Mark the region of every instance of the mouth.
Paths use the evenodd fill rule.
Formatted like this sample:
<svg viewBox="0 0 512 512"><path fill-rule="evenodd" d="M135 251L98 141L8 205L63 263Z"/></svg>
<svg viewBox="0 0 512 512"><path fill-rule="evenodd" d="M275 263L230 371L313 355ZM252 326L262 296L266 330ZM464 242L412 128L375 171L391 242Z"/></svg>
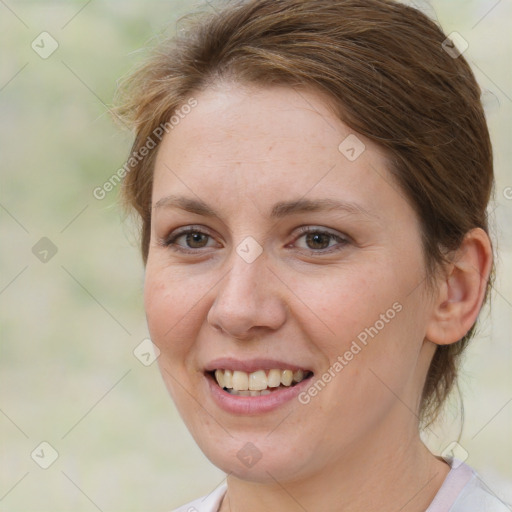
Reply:
<svg viewBox="0 0 512 512"><path fill-rule="evenodd" d="M260 369L249 373L241 370L235 370L227 368L217 368L217 369L205 372L207 376L214 381L217 386L230 395L248 397L257 397L276 394L286 389L292 388L304 381L310 379L313 375L312 371L301 369L278 368L268 369Z"/></svg>

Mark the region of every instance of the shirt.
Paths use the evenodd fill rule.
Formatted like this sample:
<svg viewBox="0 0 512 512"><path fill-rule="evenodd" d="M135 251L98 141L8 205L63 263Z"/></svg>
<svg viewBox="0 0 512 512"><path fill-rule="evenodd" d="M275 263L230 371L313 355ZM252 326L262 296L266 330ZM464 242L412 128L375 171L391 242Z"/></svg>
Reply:
<svg viewBox="0 0 512 512"><path fill-rule="evenodd" d="M476 472L469 466L457 459L448 459L451 468L441 487L425 512L511 512L512 508L508 506L488 490ZM224 483L208 495L195 500L171 512L218 512L222 500L227 490L227 483Z"/></svg>

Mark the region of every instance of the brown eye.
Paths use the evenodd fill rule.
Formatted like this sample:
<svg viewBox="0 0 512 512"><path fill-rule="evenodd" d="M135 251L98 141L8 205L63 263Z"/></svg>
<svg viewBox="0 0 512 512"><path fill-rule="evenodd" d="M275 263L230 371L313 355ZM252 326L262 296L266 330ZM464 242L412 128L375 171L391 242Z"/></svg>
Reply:
<svg viewBox="0 0 512 512"><path fill-rule="evenodd" d="M321 254L324 253L328 253L339 250L343 248L350 243L350 239L331 232L316 228L310 227L303 227L299 230L303 234L296 239L297 241L303 238L305 242L305 247L298 247L313 253ZM332 244L333 241L338 243Z"/></svg>
<svg viewBox="0 0 512 512"><path fill-rule="evenodd" d="M307 244L309 248L314 249L325 249L329 246L329 242L334 236L323 233L307 233L305 239Z"/></svg>
<svg viewBox="0 0 512 512"><path fill-rule="evenodd" d="M191 232L180 236L185 236L187 247L194 248L200 248L206 246L208 235L198 232ZM180 238L182 237L177 237Z"/></svg>
<svg viewBox="0 0 512 512"><path fill-rule="evenodd" d="M208 243L212 237L208 234L192 226L170 234L167 238L161 240L161 245L168 247L173 250L178 251L192 253L197 252L201 249L209 247ZM179 240L183 239L183 241Z"/></svg>

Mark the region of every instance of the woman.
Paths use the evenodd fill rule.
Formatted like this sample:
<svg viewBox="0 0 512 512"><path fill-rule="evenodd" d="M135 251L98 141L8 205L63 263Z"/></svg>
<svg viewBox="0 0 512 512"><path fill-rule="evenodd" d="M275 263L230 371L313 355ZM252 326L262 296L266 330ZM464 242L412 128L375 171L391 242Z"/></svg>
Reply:
<svg viewBox="0 0 512 512"><path fill-rule="evenodd" d="M426 511L504 511L509 509L487 490L472 469L454 456L436 457L422 443L419 432L434 420L456 380L459 357L474 333L475 322L491 286L494 265L485 212L493 186L492 151L477 84L466 60L436 25L415 9L387 0L254 0L228 3L222 10L196 18L179 38L162 43L147 63L129 78L120 114L137 129L130 166L124 181L124 200L140 214L142 255L146 268L144 296L148 324L164 381L186 425L206 456L227 474L227 482L210 495L183 506L179 511Z"/></svg>

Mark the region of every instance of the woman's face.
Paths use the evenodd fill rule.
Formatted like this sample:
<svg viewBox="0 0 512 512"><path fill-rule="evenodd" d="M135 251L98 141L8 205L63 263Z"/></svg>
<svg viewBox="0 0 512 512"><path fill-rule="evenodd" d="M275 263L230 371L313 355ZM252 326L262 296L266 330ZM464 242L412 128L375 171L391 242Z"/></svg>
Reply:
<svg viewBox="0 0 512 512"><path fill-rule="evenodd" d="M263 481L300 479L335 464L385 451L395 453L416 433L418 401L434 345L424 340L430 313L418 218L387 170L384 153L370 141L355 133L330 112L321 93L284 87L250 89L233 85L210 89L195 95L198 104L163 138L155 165L151 235L145 282L145 305L151 338L161 352L158 360L163 378L183 418L199 446L216 466L243 479Z"/></svg>

